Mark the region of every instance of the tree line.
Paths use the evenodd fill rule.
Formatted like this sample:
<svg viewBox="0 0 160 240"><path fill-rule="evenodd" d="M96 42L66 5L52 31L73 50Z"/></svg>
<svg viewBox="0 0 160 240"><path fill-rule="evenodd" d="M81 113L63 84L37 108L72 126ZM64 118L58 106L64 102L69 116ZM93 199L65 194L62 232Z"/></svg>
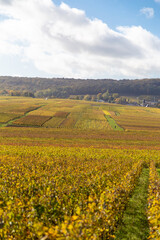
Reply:
<svg viewBox="0 0 160 240"><path fill-rule="evenodd" d="M103 98L112 98L112 94L117 94L121 96L128 96L132 95L136 96L143 95L160 95L160 79L152 79L130 80L128 79L124 80L102 79L85 79L87 80L82 79L62 78L36 78L14 77L9 77L11 76L6 77L0 76L0 94L3 95L21 96L43 98L47 97L54 98L68 98L71 96L78 96L82 95L83 96L88 95L93 97L99 94L103 94ZM109 96L106 95L109 93Z"/></svg>

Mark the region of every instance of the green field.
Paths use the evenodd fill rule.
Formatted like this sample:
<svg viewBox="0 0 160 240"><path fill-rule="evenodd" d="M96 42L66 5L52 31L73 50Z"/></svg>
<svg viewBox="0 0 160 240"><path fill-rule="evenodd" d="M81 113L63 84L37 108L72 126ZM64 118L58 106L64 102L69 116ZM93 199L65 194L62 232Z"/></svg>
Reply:
<svg viewBox="0 0 160 240"><path fill-rule="evenodd" d="M113 104L73 100L51 99L46 100L42 99L15 97L0 97L0 213L0 240L21 240L26 239L41 240L70 239L90 240L121 239L160 239L160 177L159 173L160 165L160 109L128 106Z"/></svg>

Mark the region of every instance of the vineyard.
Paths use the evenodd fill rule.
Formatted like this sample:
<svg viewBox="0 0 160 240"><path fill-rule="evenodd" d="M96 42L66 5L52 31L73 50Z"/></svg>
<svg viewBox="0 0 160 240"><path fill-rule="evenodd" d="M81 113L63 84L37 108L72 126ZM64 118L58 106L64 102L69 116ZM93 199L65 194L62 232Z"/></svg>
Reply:
<svg viewBox="0 0 160 240"><path fill-rule="evenodd" d="M77 239L87 240L154 239L160 239L160 133L160 110L156 109L135 107L91 102L55 99L51 100L16 98L12 100L2 97L0 108L0 185L0 239L5 240L45 240L66 239L70 240ZM144 118L144 124L141 130L142 120Z"/></svg>
<svg viewBox="0 0 160 240"><path fill-rule="evenodd" d="M45 100L41 99L23 98L17 98L13 97L12 102L10 97L1 97L0 100L1 103L0 108L0 126L19 126L53 128L72 129L89 130L101 130L106 131L110 130L123 131L127 130L138 131L160 131L160 109L136 107L102 103L83 101L67 100L51 99Z"/></svg>
<svg viewBox="0 0 160 240"><path fill-rule="evenodd" d="M160 165L158 151L141 150L110 150L86 148L35 147L26 147L0 146L0 154L1 182L0 187L1 197L0 201L1 205L1 229L0 231L2 239L41 239L45 237L49 239L114 239L114 234L122 216L129 198L132 193L143 168L150 165L150 178L148 204L148 217L150 224L150 239L158 239L159 235L159 223L160 211L159 198L160 182L155 167Z"/></svg>

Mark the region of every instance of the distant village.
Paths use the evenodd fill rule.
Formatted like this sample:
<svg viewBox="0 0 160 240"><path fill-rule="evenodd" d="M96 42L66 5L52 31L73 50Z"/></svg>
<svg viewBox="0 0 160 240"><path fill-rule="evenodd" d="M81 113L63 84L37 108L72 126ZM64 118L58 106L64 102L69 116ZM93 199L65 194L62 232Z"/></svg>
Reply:
<svg viewBox="0 0 160 240"><path fill-rule="evenodd" d="M160 96L126 96L119 96L119 94L117 93L110 94L107 90L104 94L100 93L96 95L88 95L90 94L84 95L72 95L69 97L70 99L79 100L92 101L101 102L105 102L119 104L134 106L149 107L160 107Z"/></svg>

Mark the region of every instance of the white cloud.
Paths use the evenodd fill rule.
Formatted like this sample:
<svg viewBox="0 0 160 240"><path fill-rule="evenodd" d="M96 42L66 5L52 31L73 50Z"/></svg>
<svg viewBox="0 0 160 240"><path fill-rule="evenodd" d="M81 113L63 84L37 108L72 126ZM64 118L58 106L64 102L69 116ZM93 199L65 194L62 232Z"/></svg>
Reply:
<svg viewBox="0 0 160 240"><path fill-rule="evenodd" d="M160 3L160 0L153 0L156 2Z"/></svg>
<svg viewBox="0 0 160 240"><path fill-rule="evenodd" d="M50 0L7 0L0 0L0 13L8 17L4 20L0 22L0 54L6 57L14 56L19 58L23 62L33 63L36 68L47 75L67 77L90 78L120 78L151 77L160 75L160 39L141 27L118 27L116 31L111 29L99 19L88 19L84 11L70 7L63 3L58 7Z"/></svg>
<svg viewBox="0 0 160 240"><path fill-rule="evenodd" d="M145 7L140 10L141 14L144 14L147 18L151 18L154 17L154 9L152 8L147 8Z"/></svg>

